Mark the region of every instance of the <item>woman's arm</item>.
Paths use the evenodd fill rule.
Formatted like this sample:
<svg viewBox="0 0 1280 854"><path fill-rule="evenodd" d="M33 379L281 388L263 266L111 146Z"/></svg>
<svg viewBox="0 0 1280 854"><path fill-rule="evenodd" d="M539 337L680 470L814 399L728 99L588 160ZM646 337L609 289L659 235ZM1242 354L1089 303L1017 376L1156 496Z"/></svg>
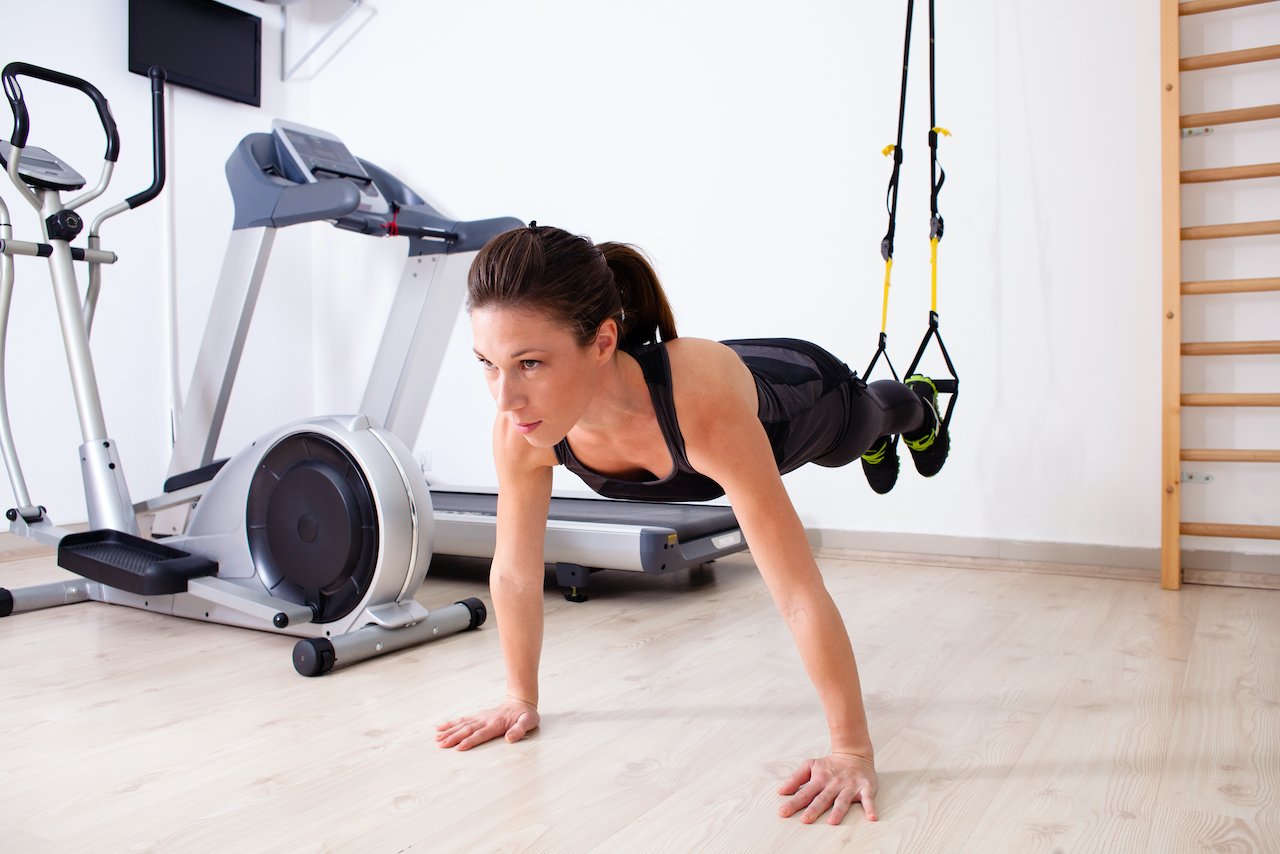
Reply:
<svg viewBox="0 0 1280 854"><path fill-rule="evenodd" d="M845 625L823 582L803 528L781 480L766 433L758 420L755 383L737 356L727 349L700 354L692 368L702 376L680 371L679 356L673 356L673 377L678 413L691 465L716 481L725 489L764 581L793 636L808 675L817 690L830 731L831 755L807 762L784 785L779 793L793 796L781 809L786 816L804 809L804 821L812 821L831 808L830 822L838 823L854 801L861 800L867 817L875 819L873 799L876 786L874 759L856 663Z"/></svg>
<svg viewBox="0 0 1280 854"><path fill-rule="evenodd" d="M498 471L497 541L490 574L490 589L506 672L507 690L505 701L495 708L437 726L437 740L440 746L465 750L500 736L513 743L538 726L538 671L543 633L544 537L552 485L552 472L545 449L535 449L511 430L510 420L499 415L494 424L494 455Z"/></svg>
<svg viewBox="0 0 1280 854"><path fill-rule="evenodd" d="M538 670L543 634L544 540L552 487L552 469L536 460L535 449L510 429L510 420L499 415L494 431L495 459L498 466L497 539L490 577L490 586L506 670L508 699L522 701L536 707L538 700Z"/></svg>
<svg viewBox="0 0 1280 854"><path fill-rule="evenodd" d="M778 608L794 637L809 676L817 689L829 724L832 751L872 757L872 750L853 651L843 620L828 592L813 557L805 532L775 469L771 472L755 472L753 462L761 452L760 444L743 437L723 445L726 454L733 454L739 458L723 469L718 476L707 473L724 486L759 570ZM770 464L773 456L761 429L760 434Z"/></svg>

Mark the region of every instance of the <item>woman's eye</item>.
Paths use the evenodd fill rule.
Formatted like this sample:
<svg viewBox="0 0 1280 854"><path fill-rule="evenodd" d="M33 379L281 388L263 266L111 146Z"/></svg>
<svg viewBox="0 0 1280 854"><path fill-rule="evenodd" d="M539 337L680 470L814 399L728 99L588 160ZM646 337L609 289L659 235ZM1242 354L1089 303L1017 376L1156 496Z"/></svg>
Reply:
<svg viewBox="0 0 1280 854"><path fill-rule="evenodd" d="M528 360L522 360L521 366L527 370L533 369L539 366L540 362L536 360Z"/></svg>
<svg viewBox="0 0 1280 854"><path fill-rule="evenodd" d="M492 370L494 367L492 363L486 359L482 357L477 356L477 360L484 370Z"/></svg>

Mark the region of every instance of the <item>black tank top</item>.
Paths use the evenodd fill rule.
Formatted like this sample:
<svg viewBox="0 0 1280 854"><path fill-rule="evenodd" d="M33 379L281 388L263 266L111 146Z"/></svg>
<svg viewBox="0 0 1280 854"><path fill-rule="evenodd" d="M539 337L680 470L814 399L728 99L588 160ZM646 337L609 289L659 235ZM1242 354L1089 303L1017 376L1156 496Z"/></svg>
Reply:
<svg viewBox="0 0 1280 854"><path fill-rule="evenodd" d="M739 355L754 377L758 395L758 414L768 436L780 474L789 472L835 448L844 436L848 419L850 393L857 393L857 379L846 365L823 349L809 342L793 339L748 339L722 342ZM658 424L674 464L672 472L665 478L644 481L628 480L594 472L576 459L566 437L554 447L558 462L582 479L593 491L610 498L643 501L705 501L725 495L722 486L694 469L689 462L675 412L669 359L663 342L630 352L639 363L650 392Z"/></svg>

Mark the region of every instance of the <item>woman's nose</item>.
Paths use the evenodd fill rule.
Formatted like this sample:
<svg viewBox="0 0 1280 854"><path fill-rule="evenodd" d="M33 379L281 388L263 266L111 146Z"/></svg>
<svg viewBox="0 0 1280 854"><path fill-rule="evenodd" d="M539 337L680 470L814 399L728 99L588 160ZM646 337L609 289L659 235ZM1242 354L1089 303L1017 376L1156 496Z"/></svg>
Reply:
<svg viewBox="0 0 1280 854"><path fill-rule="evenodd" d="M519 393L511 377L504 374L498 381L497 397L496 399L499 410L505 412L515 411L523 406L523 398Z"/></svg>

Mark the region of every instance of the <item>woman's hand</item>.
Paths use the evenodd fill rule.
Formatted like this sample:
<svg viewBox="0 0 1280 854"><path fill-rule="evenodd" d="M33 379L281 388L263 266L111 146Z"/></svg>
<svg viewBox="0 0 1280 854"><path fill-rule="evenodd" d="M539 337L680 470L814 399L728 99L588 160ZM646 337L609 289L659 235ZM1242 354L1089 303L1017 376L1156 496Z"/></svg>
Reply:
<svg viewBox="0 0 1280 854"><path fill-rule="evenodd" d="M791 797L780 809L780 815L788 818L803 809L801 820L805 823L812 823L829 810L828 824L840 824L854 801L861 801L867 820L877 821L873 798L879 783L872 759L852 754L834 753L826 757L808 760L779 788L778 794Z"/></svg>
<svg viewBox="0 0 1280 854"><path fill-rule="evenodd" d="M501 736L509 743L517 742L539 726L540 718L536 706L524 701L509 698L497 707L438 725L436 739L439 747L466 750Z"/></svg>

